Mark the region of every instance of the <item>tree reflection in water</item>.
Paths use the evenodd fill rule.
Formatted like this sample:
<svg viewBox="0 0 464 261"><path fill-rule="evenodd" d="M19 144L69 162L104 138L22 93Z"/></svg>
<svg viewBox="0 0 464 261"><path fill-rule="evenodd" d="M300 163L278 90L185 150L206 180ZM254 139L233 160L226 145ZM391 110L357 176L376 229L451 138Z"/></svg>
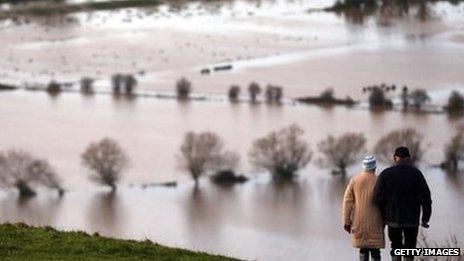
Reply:
<svg viewBox="0 0 464 261"><path fill-rule="evenodd" d="M108 236L116 236L120 234L121 230L125 230L121 227L121 221L128 222L124 214L124 210L117 192L101 192L95 194L90 200L88 213L88 217L89 227L93 230Z"/></svg>
<svg viewBox="0 0 464 261"><path fill-rule="evenodd" d="M335 10L335 14L342 16L349 24L364 24L368 22L371 17L379 26L392 26L398 18L410 18L415 19L420 22L427 22L434 18L434 14L429 3L422 1L411 3L407 1L383 1L382 4L376 7L352 8L346 8L342 10Z"/></svg>
<svg viewBox="0 0 464 261"><path fill-rule="evenodd" d="M53 224L57 214L61 208L62 198L52 193L44 195L38 194L37 196L29 198L21 197L15 193L11 193L0 199L0 207L1 205L0 218L0 222L24 222L28 224L41 226Z"/></svg>

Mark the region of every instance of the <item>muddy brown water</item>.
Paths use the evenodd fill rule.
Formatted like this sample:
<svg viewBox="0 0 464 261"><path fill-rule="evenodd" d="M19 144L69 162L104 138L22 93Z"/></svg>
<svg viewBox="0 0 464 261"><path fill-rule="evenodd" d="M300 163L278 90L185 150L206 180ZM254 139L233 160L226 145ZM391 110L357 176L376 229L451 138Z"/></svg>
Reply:
<svg viewBox="0 0 464 261"><path fill-rule="evenodd" d="M32 19L26 24L16 25L9 21L2 21L0 29L3 47L0 51L0 66L2 79L20 84L41 82L45 83L53 79L61 81L77 81L84 76L92 76L100 81L96 84L104 87L115 72L135 72L139 81L139 90L172 91L176 80L183 76L192 80L196 92L225 94L230 85L238 84L244 87L254 80L263 85L270 83L283 86L286 95L291 97L317 94L329 87L335 87L337 95L343 97L349 95L355 98L366 98L360 90L362 86L384 83L413 88L424 88L433 92L461 88L464 81L464 48L462 40L464 19L464 6L441 2L429 5L424 18L418 18L420 8L412 6L408 11L380 10L378 15L358 14L340 14L307 10L331 5L332 1L229 1L210 5L204 3L192 2L179 9L164 5L150 9L138 9L72 14L64 18ZM200 74L201 69L232 63L233 70L204 75Z"/></svg>
<svg viewBox="0 0 464 261"><path fill-rule="evenodd" d="M65 93L53 98L44 92L19 91L0 92L0 149L20 148L49 159L63 178L67 193L60 199L55 193L41 190L37 197L21 201L13 191L0 191L0 221L22 221L37 225L47 225L66 230L84 230L118 238L149 239L164 244L248 259L269 260L352 260L357 257L340 225L340 202L346 182L315 165L316 155L294 184L278 185L270 181L268 175L255 170L248 164L247 153L253 140L273 130L295 123L305 130L305 138L315 149L318 142L330 134L337 135L350 131L362 132L367 136L369 150L381 136L399 127L412 127L423 133L427 149L422 167L433 193L434 209L430 229L423 232L434 241L443 242L451 232L462 241L464 233L462 201L464 197L463 174L451 175L428 166L442 161L443 146L462 121L442 114L420 114L391 112L373 113L366 110L341 107L327 108L297 105L272 106L243 103L232 105L225 101L181 102L169 99L140 98L131 100L115 99L108 95L82 96L77 93ZM179 11L166 6L149 9L106 12L82 13L42 20L31 19L30 23L18 25L8 21L1 21L0 82L20 84L45 83L51 80L74 81L85 75L97 78L97 90L108 90L110 75L117 72L138 73L138 91L172 92L175 81L182 76L192 79L195 93L224 94L231 84L245 85L254 80L263 85L270 83L282 85L287 97L318 94L327 87L334 87L337 95L366 99L359 87L386 82L428 89L433 103L442 104L451 90L463 91L464 77L463 6L440 2L429 6L428 15L415 16L416 8L411 8L411 14L391 17L385 13L373 16L306 11L311 8L327 7L333 1L233 1L210 7L195 1ZM226 188L213 186L205 178L197 191L188 176L180 170L175 156L184 134L189 131L215 131L224 138L227 148L241 153L240 171L251 178L247 184ZM131 166L115 195L87 180L86 170L81 166L79 156L88 144L105 136L115 138L131 157ZM201 68L233 63L234 70L206 75L199 74ZM180 183L177 188L151 187L143 189L141 184L174 181ZM351 177L360 168L354 165L349 172Z"/></svg>
<svg viewBox="0 0 464 261"><path fill-rule="evenodd" d="M449 233L464 234L464 227L461 221L464 211L460 203L464 197L463 174L450 175L426 166L440 162L442 155L442 147L452 132L463 120L450 119L445 115L423 115L388 112L377 114L364 110L351 110L343 107L325 108L314 106L294 105L277 106L241 104L232 105L227 102L194 102L180 103L175 100L142 98L129 101L102 95L88 97L75 93L65 93L53 98L42 92L21 91L0 92L1 135L0 148L22 148L49 159L63 178L68 191L61 200L53 191L40 191L38 196L29 200L20 200L13 191L2 192L0 199L0 221L22 221L37 225L48 225L67 230L84 230L118 238L149 239L168 245L229 255L246 259L279 260L286 258L293 260L323 260L329 256L337 260L355 259L356 253L350 246L349 238L340 227L340 202L346 182L313 164L301 172L294 184L279 185L270 181L267 174L255 171L247 162L246 154L252 141L268 132L295 122L305 130L305 138L315 148L316 143L329 134L338 134L354 130L365 133L369 141L369 148L382 135L401 126L414 127L423 133L428 147L423 168L433 194L434 212L430 229L424 232L433 240L444 241ZM217 132L224 138L227 147L238 151L242 157L241 171L252 178L248 183L227 188L213 186L207 179L201 180L200 189L195 190L192 181L177 166L175 155L184 133L190 130L209 130ZM132 159L132 167L125 175L119 190L114 194L89 182L85 170L80 164L79 156L87 144L104 136L116 138ZM176 188L152 187L140 188L143 183L171 181L176 180L180 185ZM351 176L359 170L358 165L349 170Z"/></svg>

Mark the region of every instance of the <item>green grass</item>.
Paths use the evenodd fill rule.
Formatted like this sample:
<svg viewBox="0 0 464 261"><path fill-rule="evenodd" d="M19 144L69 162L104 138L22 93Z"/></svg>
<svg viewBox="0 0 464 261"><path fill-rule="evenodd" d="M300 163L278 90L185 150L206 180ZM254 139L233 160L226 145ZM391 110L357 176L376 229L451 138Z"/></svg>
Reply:
<svg viewBox="0 0 464 261"><path fill-rule="evenodd" d="M102 237L96 234L92 235L82 232L64 232L58 231L50 227L33 227L23 224L2 224L0 227L0 260L100 260L104 259L119 260L237 260L221 256L216 256L204 253L175 248L171 248L155 244L148 240L142 242L130 240L124 240Z"/></svg>

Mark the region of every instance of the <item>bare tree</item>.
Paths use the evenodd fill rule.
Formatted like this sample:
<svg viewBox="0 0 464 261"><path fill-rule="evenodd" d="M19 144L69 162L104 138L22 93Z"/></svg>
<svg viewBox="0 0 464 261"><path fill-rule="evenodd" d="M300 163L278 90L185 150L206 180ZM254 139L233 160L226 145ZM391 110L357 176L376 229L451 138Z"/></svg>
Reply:
<svg viewBox="0 0 464 261"><path fill-rule="evenodd" d="M229 100L232 102L237 102L240 94L240 86L236 85L232 85L229 89L228 94Z"/></svg>
<svg viewBox="0 0 464 261"><path fill-rule="evenodd" d="M123 75L119 73L112 75L111 79L112 83L113 94L118 95L121 93L123 77Z"/></svg>
<svg viewBox="0 0 464 261"><path fill-rule="evenodd" d="M409 107L409 90L407 86L403 86L401 96L402 103L403 109L404 110L406 111Z"/></svg>
<svg viewBox="0 0 464 261"><path fill-rule="evenodd" d="M419 110L420 109L428 102L430 101L430 98L426 91L422 89L417 89L413 91L409 94L409 96L410 100L413 107Z"/></svg>
<svg viewBox="0 0 464 261"><path fill-rule="evenodd" d="M124 74L123 81L125 94L129 96L132 96L135 88L137 84L137 81L133 74L126 74L125 76Z"/></svg>
<svg viewBox="0 0 464 261"><path fill-rule="evenodd" d="M102 140L90 144L81 156L83 165L90 169L91 173L91 179L101 184L106 185L111 187L112 191L116 191L116 186L120 179L123 171L126 170L129 164L129 158L117 142L109 138L103 138Z"/></svg>
<svg viewBox="0 0 464 261"><path fill-rule="evenodd" d="M53 189L57 189L60 195L61 195L65 192L61 186L61 181L54 170L46 160L38 159L32 156L31 154L24 151L16 150L10 150L5 154L0 152L0 181L1 185L8 188L13 187L17 189L21 196L34 196L36 193L32 186L40 184Z"/></svg>
<svg viewBox="0 0 464 261"><path fill-rule="evenodd" d="M265 169L272 173L275 178L291 179L299 169L304 168L311 159L312 153L307 143L302 138L304 131L294 123L288 127L270 133L265 137L257 139L253 144L249 154L250 159L252 164L259 168Z"/></svg>
<svg viewBox="0 0 464 261"><path fill-rule="evenodd" d="M93 85L94 79L88 77L84 77L80 80L80 84L81 92L84 94L92 94L94 92L93 87Z"/></svg>
<svg viewBox="0 0 464 261"><path fill-rule="evenodd" d="M192 88L192 83L185 78L183 76L181 79L176 82L176 90L178 99L183 100L189 99Z"/></svg>
<svg viewBox="0 0 464 261"><path fill-rule="evenodd" d="M64 190L61 185L62 181L57 175L55 169L51 166L47 160L39 159L35 159L29 164L28 170L32 176L37 177L39 183L51 189L56 189L60 196L64 194Z"/></svg>
<svg viewBox="0 0 464 261"><path fill-rule="evenodd" d="M248 88L249 96L250 94L250 99L252 102L256 102L257 98L257 97L261 92L261 88L258 83L254 82L251 82Z"/></svg>
<svg viewBox="0 0 464 261"><path fill-rule="evenodd" d="M2 165L1 179L2 185L9 188L12 187L16 188L22 197L27 197L32 196L36 194L35 190L32 190L31 183L38 180L39 176L35 175L36 173L31 172L29 168L31 163L33 162L33 157L28 153L24 151L16 150L10 150L3 156L1 161Z"/></svg>
<svg viewBox="0 0 464 261"><path fill-rule="evenodd" d="M133 94L134 89L137 85L137 81L133 74L124 74L118 73L113 75L112 76L112 84L113 92L115 95L119 95L123 91L128 96L132 96Z"/></svg>
<svg viewBox="0 0 464 261"><path fill-rule="evenodd" d="M373 109L386 108L390 108L392 107L392 103L385 95L385 91L378 87L379 86L375 86L370 89L371 92L368 99L370 108Z"/></svg>
<svg viewBox="0 0 464 261"><path fill-rule="evenodd" d="M319 150L325 157L319 160L323 166L328 166L337 168L342 177L346 177L346 168L358 162L360 158L365 151L366 137L361 133L347 133L339 137L335 137L330 134L325 140L321 141L318 145Z"/></svg>
<svg viewBox="0 0 464 261"><path fill-rule="evenodd" d="M277 90L276 88L274 98L275 102L280 103L282 99L284 94L283 89L282 87L277 87Z"/></svg>
<svg viewBox="0 0 464 261"><path fill-rule="evenodd" d="M203 133L188 132L185 136L182 144L180 148L180 153L179 158L181 162L181 167L189 172L195 182L195 186L198 186L200 177L206 173L224 170L233 170L239 160L238 154L224 150L224 144L221 138L216 134L212 132L201 132Z"/></svg>
<svg viewBox="0 0 464 261"><path fill-rule="evenodd" d="M283 95L283 90L281 86L268 85L266 88L266 93L265 91L266 97L266 101L269 103L280 103Z"/></svg>
<svg viewBox="0 0 464 261"><path fill-rule="evenodd" d="M376 145L374 149L375 154L377 158L381 161L385 163L393 163L393 155L396 148L402 146L409 148L411 156L411 163L415 164L420 161L423 155L425 150L422 144L423 135L418 132L415 129L407 128L393 131L387 134L380 139Z"/></svg>
<svg viewBox="0 0 464 261"><path fill-rule="evenodd" d="M445 160L443 165L452 171L456 171L458 168L458 164L459 162L464 160L464 127L460 127L455 135L451 137L451 138L450 142L446 144L444 148L445 156Z"/></svg>

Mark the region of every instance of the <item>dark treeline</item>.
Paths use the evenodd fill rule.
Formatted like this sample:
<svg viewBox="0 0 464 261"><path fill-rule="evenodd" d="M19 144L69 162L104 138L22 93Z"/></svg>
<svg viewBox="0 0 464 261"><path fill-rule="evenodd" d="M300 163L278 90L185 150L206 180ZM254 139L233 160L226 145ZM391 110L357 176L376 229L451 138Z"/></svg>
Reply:
<svg viewBox="0 0 464 261"><path fill-rule="evenodd" d="M383 84L365 86L361 88L362 93L367 94L369 107L370 109L377 110L394 109L392 97L399 97L402 111L423 112L427 112L426 108L430 108L431 98L425 89L419 88L411 89L407 86L398 86L394 84ZM258 103L258 101L263 101L269 104L281 104L284 96L284 92L283 87L271 84L268 84L265 88L256 82L252 82L247 86L248 100L252 103ZM135 96L135 92L138 82L135 76L129 73L118 73L111 76L111 86L113 94L117 97L123 96L131 98ZM328 88L318 96L312 96L297 98L295 100L303 103L321 105L343 105L352 106L359 103L348 96L344 99L336 98L332 88ZM434 106L435 112L445 112L452 116L460 116L464 115L464 97L459 91L453 91L450 95L445 105L440 107ZM192 82L183 77L175 82L175 94L178 100L185 101L192 99L193 86ZM230 86L226 94L231 103L237 103L243 100L242 87L234 84ZM94 79L89 77L83 77L79 82L81 93L88 95L94 94ZM46 91L52 96L56 96L63 91L67 84L63 84L52 80L46 87Z"/></svg>
<svg viewBox="0 0 464 261"><path fill-rule="evenodd" d="M442 1L456 5L463 2L463 0L376 0L339 0L332 6L324 9L325 11L334 12L339 15L342 15L349 23L356 24L364 24L367 19L371 17L375 18L376 22L383 26L390 26L394 21L394 19L401 18L408 16L420 22L425 22L442 15L434 11L431 4Z"/></svg>
<svg viewBox="0 0 464 261"><path fill-rule="evenodd" d="M402 86L382 83L382 84L371 85L362 87L361 91L368 96L367 101L370 109L375 110L387 110L400 107L402 111L446 113L453 117L464 115L464 96L459 92L455 90L451 92L446 103L442 106L439 106L431 104L431 98L426 90L421 88L412 89L406 85ZM252 103L265 102L268 104L282 104L284 93L283 87L271 84L268 84L264 87L253 81L245 88L249 97L242 95L242 87L235 84L230 86L226 94L231 103L236 103L247 100ZM137 79L134 74L126 73L117 73L112 75L111 80L111 87L112 92L115 97L125 97L132 98L136 96L135 90L138 83ZM307 104L313 104L325 106L340 105L353 106L360 102L348 96L345 98L336 98L333 89L329 88L322 92L319 96L311 96L296 98L291 100ZM192 82L183 77L175 82L175 97L181 101L187 101L192 99L193 86ZM67 88L72 86L72 83L59 83L52 79L45 89L51 96L56 96ZM94 85L94 79L89 77L83 77L79 82L81 94L90 95L95 94ZM400 102L397 107L393 102L393 98L399 98ZM26 87L26 89L39 90L43 88L33 87ZM5 88L5 90L16 89L13 85L12 88ZM199 98L197 97L193 99L208 99L204 97ZM158 97L173 97L168 95Z"/></svg>
<svg viewBox="0 0 464 261"><path fill-rule="evenodd" d="M443 2L448 2L452 4L458 4L464 0L339 0L332 6L326 10L333 11L343 11L344 9L355 8L373 8L385 6L396 6L401 7L406 10L411 6L429 3L433 3L442 1Z"/></svg>
<svg viewBox="0 0 464 261"><path fill-rule="evenodd" d="M374 110L383 109L392 109L394 105L390 94L399 93L399 97L401 101L401 107L402 111L424 111L426 106L430 104L431 98L425 89L418 88L410 90L408 86L404 86L400 88L393 84L393 85L380 84L378 85L366 86L362 88L362 92L368 94L368 99L369 107ZM450 95L446 104L441 108L451 116L460 116L464 114L464 96L457 91L453 91Z"/></svg>

